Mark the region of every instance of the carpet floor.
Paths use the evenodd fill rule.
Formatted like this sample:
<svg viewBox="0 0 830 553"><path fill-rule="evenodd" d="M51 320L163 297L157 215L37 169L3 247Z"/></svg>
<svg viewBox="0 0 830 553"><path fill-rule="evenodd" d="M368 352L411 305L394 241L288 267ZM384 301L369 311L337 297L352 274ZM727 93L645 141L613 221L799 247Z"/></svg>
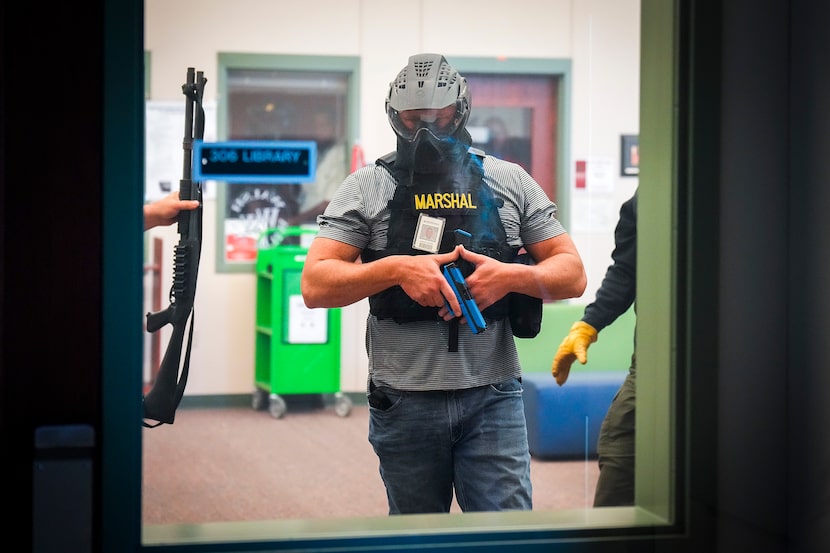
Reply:
<svg viewBox="0 0 830 553"><path fill-rule="evenodd" d="M179 409L174 424L143 429L142 519L144 525L295 519L384 516L387 512L385 491L379 475L377 459L367 439L368 407L355 404L347 417L338 416L331 406L292 409L289 404L286 414L277 420L267 412L246 408ZM590 507L598 474L596 459L557 461L532 458L531 472L535 511ZM452 512L461 512L454 502Z"/></svg>

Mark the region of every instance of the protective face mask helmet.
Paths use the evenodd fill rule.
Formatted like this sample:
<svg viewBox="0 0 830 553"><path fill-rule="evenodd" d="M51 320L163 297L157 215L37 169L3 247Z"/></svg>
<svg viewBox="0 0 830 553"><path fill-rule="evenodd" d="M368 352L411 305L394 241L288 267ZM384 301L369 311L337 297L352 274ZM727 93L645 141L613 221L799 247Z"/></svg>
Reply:
<svg viewBox="0 0 830 553"><path fill-rule="evenodd" d="M385 106L390 123L398 138L398 162L418 172L435 172L445 170L448 162L459 160L472 142L465 126L469 117L471 104L469 91L466 80L450 65L442 55L428 53L411 56L407 65L390 84Z"/></svg>

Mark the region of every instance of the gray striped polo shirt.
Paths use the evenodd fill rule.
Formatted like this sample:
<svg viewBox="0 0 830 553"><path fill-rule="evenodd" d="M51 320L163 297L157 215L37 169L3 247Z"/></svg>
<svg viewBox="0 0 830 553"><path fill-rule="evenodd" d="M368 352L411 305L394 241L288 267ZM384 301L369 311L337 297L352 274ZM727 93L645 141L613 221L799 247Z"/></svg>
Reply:
<svg viewBox="0 0 830 553"><path fill-rule="evenodd" d="M458 352L449 352L447 348L449 327L445 321L422 321L400 324L388 319L380 320L370 314L367 319L366 340L370 377L378 385L386 385L397 389L417 391L462 389L486 385L521 376L521 368L509 321L488 322L487 331L474 335L465 324L460 325ZM389 219L388 201L393 197L396 182L384 168L370 164L354 172L341 183L324 214L318 218L320 236L336 240L363 249L381 250L385 248ZM510 245L518 247L548 239L566 232L556 217L557 208L538 184L521 166L487 155L483 161L485 183L505 202L499 211Z"/></svg>

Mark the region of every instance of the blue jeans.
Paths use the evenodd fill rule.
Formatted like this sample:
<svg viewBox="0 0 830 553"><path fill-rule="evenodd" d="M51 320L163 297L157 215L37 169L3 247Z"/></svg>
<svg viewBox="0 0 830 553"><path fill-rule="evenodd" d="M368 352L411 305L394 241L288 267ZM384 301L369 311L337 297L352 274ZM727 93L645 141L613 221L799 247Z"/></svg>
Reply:
<svg viewBox="0 0 830 553"><path fill-rule="evenodd" d="M521 384L518 379L511 379L501 383L464 390L418 392L402 391L370 385L369 440L380 461L380 473L386 488L390 514L403 514L449 512L454 492L459 506L463 512L479 511L530 510L532 506L532 488L530 478L530 460Z"/></svg>

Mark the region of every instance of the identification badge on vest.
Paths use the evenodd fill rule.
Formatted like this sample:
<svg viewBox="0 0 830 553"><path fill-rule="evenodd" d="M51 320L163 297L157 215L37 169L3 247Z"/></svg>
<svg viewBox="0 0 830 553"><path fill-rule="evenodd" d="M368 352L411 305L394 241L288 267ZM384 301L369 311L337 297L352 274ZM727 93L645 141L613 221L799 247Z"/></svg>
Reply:
<svg viewBox="0 0 830 553"><path fill-rule="evenodd" d="M440 247L445 223L445 218L429 216L420 212L414 235L412 246L413 249L424 251L431 253L437 253Z"/></svg>

